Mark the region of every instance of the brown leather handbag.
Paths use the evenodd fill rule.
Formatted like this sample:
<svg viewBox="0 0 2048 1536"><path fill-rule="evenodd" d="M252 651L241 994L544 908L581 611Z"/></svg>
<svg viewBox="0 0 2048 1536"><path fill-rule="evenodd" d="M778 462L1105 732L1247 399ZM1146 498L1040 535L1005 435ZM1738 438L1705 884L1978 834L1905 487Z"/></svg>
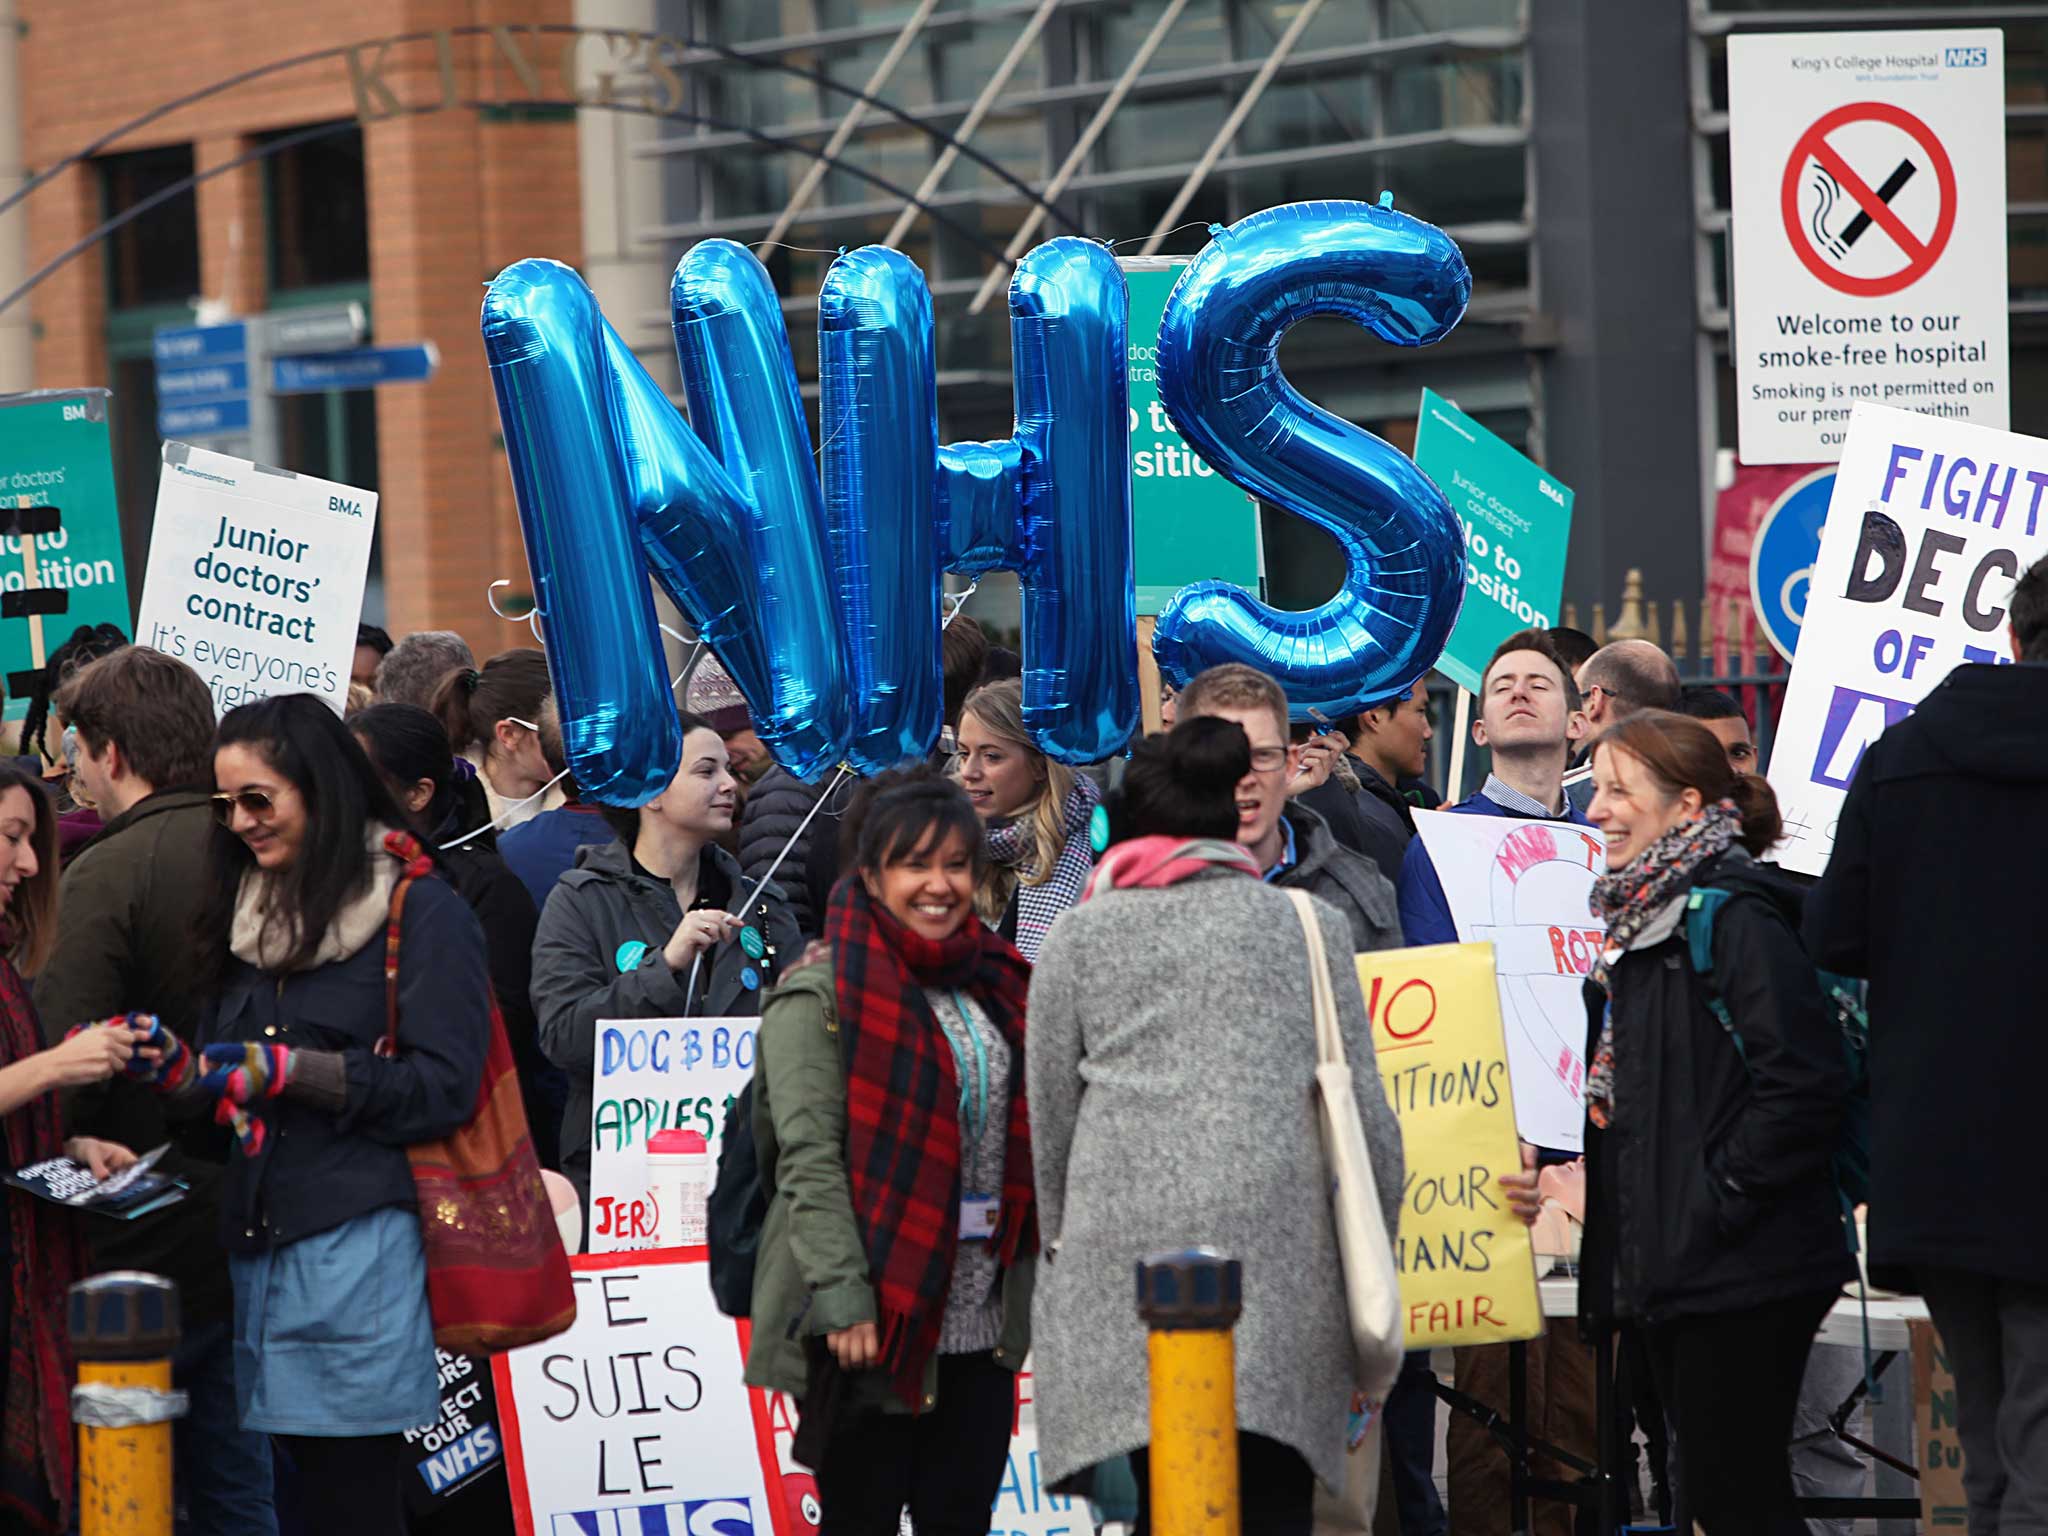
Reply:
<svg viewBox="0 0 2048 1536"><path fill-rule="evenodd" d="M569 1267L533 1148L516 1069L496 999L489 992L490 1038L475 1111L463 1127L442 1140L414 1144L407 1151L416 1186L436 1344L452 1352L480 1355L510 1350L560 1334L572 1325L577 1311ZM391 901L386 950L387 1031L376 1047L378 1055L395 1059L399 1053L398 981L403 907L411 886L434 867L412 835L394 831L386 836L385 849L406 864Z"/></svg>

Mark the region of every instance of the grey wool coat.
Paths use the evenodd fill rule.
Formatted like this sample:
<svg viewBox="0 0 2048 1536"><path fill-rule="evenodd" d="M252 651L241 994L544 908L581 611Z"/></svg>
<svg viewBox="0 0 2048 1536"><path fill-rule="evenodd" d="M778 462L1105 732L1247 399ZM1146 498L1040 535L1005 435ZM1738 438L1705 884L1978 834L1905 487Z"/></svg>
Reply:
<svg viewBox="0 0 2048 1536"><path fill-rule="evenodd" d="M1061 915L1049 934L1030 983L1026 1076L1043 1247L1033 1311L1035 1394L1044 1473L1050 1484L1149 1443L1146 1332L1135 1311L1134 1264L1148 1253L1208 1244L1243 1262L1243 1311L1236 1332L1238 1426L1296 1448L1325 1486L1341 1488L1353 1362L1313 1086L1316 1052L1306 943L1289 898L1244 874L1214 873L1162 889L1110 890ZM1380 1084L1344 914L1316 898L1345 1043L1389 1235L1395 1232L1403 1183L1402 1134Z"/></svg>

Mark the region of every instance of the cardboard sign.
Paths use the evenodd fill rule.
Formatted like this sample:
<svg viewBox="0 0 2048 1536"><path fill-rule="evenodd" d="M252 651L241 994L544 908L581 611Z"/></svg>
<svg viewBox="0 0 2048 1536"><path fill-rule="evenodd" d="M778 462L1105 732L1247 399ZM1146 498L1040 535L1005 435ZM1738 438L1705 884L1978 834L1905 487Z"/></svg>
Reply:
<svg viewBox="0 0 2048 1536"><path fill-rule="evenodd" d="M1539 1336L1544 1329L1529 1230L1508 1208L1493 1182L1497 1173L1521 1168L1512 1088L1498 1003L1493 945L1483 943L1427 946L1362 954L1356 958L1383 1086L1402 1126L1406 1175L1396 1252L1407 1341L1411 1349L1519 1341Z"/></svg>
<svg viewBox="0 0 2048 1536"><path fill-rule="evenodd" d="M64 607L56 612L0 622L0 680L35 669L30 625L41 623L45 657L80 627L111 624L128 634L131 616L109 437L109 391L89 388L0 397L0 508L47 507L55 510L56 528L40 534L0 536L0 590L15 592L31 587L64 590ZM29 688L8 687L4 717L19 720L27 712Z"/></svg>
<svg viewBox="0 0 2048 1536"><path fill-rule="evenodd" d="M1968 1530L1967 1500L1962 1481L1964 1458L1958 1435L1955 1380L1945 1352L1931 1321L1909 1321L1916 1400L1916 1430L1923 1531Z"/></svg>
<svg viewBox="0 0 2048 1536"><path fill-rule="evenodd" d="M1156 337L1167 300L1188 258L1123 258L1119 260L1129 292L1128 369L1134 567L1138 615L1158 615L1182 587L1205 578L1229 582L1258 594L1262 569L1258 503L1200 459L1179 435L1160 399L1156 377Z"/></svg>
<svg viewBox="0 0 2048 1536"><path fill-rule="evenodd" d="M641 1536L646 1531L688 1536L792 1536L785 1513L766 1492L777 1475L764 1398L745 1388L739 1329L714 1308L701 1249L582 1256L571 1260L579 1311L567 1333L494 1360L517 1536Z"/></svg>
<svg viewBox="0 0 2048 1536"><path fill-rule="evenodd" d="M321 697L339 713L344 706L362 603L377 503L377 494L170 441L163 447L163 466L135 639L190 664L209 685L219 711L276 694L307 692Z"/></svg>
<svg viewBox="0 0 2048 1536"><path fill-rule="evenodd" d="M1911 711L1955 666L2012 661L2006 610L2019 574L2048 551L2048 441L1876 406L1858 405L1837 475L1768 774L1784 815L1786 838L1773 855L1787 869L1818 875L1831 855L1842 800L1870 742Z"/></svg>
<svg viewBox="0 0 2048 1536"><path fill-rule="evenodd" d="M1441 812L1416 812L1415 823L1441 883L1461 942L1493 944L1516 1123L1523 1139L1543 1148L1576 1153L1583 1145L1586 1015L1581 989L1604 941L1604 927L1589 911L1592 882L1605 871L1603 843L1587 828L1563 823Z"/></svg>
<svg viewBox="0 0 2048 1536"><path fill-rule="evenodd" d="M650 1136L667 1129L698 1130L710 1143L707 1175L716 1168L726 1117L733 1100L753 1076L758 1018L599 1020L592 1107L590 1204L587 1247L592 1254L656 1247L659 1224L655 1196L646 1175L645 1148Z"/></svg>
<svg viewBox="0 0 2048 1536"><path fill-rule="evenodd" d="M1842 454L1855 402L1889 404L2001 429L2009 420L2005 79L2002 32L1987 29L1732 35L1728 41L1733 331L1740 456L1746 465L1832 461Z"/></svg>
<svg viewBox="0 0 2048 1536"><path fill-rule="evenodd" d="M1425 387L1419 410L1414 459L1447 496L1466 536L1468 594L1438 668L1467 691L1477 693L1485 665L1501 641L1521 629L1552 627L1560 600L1573 500L1572 490L1478 422Z"/></svg>

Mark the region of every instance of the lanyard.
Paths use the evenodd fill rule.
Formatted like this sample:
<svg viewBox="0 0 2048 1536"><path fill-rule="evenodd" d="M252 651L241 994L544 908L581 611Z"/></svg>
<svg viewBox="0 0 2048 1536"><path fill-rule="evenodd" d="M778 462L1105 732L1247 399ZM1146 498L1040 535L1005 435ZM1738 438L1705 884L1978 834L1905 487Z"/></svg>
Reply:
<svg viewBox="0 0 2048 1536"><path fill-rule="evenodd" d="M974 1055L975 1075L971 1106L965 1055L950 1031L942 1030L955 1059L957 1078L960 1084L959 1112L966 1124L969 1145L978 1144L987 1120L989 1072L986 1050L966 1004L958 990L953 988L952 994L962 1027Z"/></svg>

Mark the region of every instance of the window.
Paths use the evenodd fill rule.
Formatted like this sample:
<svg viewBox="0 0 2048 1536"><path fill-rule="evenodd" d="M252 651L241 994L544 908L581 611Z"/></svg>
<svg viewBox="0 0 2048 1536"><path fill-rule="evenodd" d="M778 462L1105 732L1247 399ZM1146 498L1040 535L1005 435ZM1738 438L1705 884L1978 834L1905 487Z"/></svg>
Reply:
<svg viewBox="0 0 2048 1536"><path fill-rule="evenodd" d="M291 141L291 147L280 149L265 160L270 271L272 290L289 290L365 281L369 278L368 217L362 134L358 125L331 125L331 132L299 128L268 136L266 142Z"/></svg>
<svg viewBox="0 0 2048 1536"><path fill-rule="evenodd" d="M117 311L150 304L187 302L200 291L201 282L196 200L190 187L168 196L122 226L108 239L109 308ZM105 157L98 161L104 210L110 218L132 209L194 175L194 155L188 143Z"/></svg>

